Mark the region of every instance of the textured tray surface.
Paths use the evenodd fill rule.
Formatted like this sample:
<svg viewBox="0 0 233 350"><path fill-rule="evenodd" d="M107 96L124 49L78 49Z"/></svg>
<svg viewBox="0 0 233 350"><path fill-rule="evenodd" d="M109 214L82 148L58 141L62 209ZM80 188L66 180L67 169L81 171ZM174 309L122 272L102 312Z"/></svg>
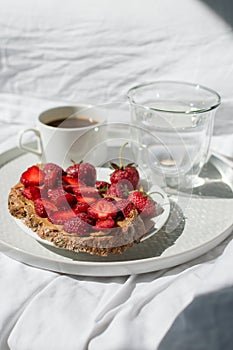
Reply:
<svg viewBox="0 0 233 350"><path fill-rule="evenodd" d="M206 187L199 188L192 197L186 194L170 196L171 208L169 219L161 230L145 241L129 249L124 254L106 257L91 256L84 253L73 253L51 247L45 246L23 232L8 212L7 201L9 190L18 180L21 172L27 167L37 162L37 158L32 155L19 155L17 150L13 150L1 156L2 166L0 170L1 183L0 194L2 202L0 214L0 221L1 229L0 234L1 250L13 258L40 268L45 268L65 273L102 276L122 275L152 271L170 267L194 258L204 253L218 244L230 234L233 226L233 194L229 185L222 182L220 169L222 160L218 164L218 170L211 160L205 170L204 178L217 179L217 187L215 181L209 182ZM220 193L214 191L221 185ZM228 165L230 177L232 169Z"/></svg>

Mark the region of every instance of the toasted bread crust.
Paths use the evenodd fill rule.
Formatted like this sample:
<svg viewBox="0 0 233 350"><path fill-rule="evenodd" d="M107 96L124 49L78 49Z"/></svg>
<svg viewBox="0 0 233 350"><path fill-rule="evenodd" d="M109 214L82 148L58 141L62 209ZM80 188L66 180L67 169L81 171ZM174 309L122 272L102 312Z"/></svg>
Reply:
<svg viewBox="0 0 233 350"><path fill-rule="evenodd" d="M136 215L129 219L122 222L121 226L113 229L105 230L91 233L86 236L80 236L72 234L69 234L62 229L62 226L53 224L46 218L42 218L37 215L35 211L33 201L30 200L24 197L22 193L24 187L20 182L13 187L11 189L8 200L8 207L11 215L20 220L41 238L50 242L52 242L55 247L66 249L76 252L84 252L101 256L106 256L110 254L116 254L123 253L128 248L139 242L142 237L146 234L145 226L140 216Z"/></svg>

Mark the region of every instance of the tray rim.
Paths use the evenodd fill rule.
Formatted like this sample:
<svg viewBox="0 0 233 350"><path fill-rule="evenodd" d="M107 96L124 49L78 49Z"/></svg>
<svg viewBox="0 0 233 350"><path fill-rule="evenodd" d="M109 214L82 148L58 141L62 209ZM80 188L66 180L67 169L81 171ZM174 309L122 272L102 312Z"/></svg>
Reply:
<svg viewBox="0 0 233 350"><path fill-rule="evenodd" d="M74 260L62 261L56 258L46 257L41 255L37 255L12 245L0 239L0 251L12 258L23 263L39 268L56 272L77 275L103 277L123 276L132 274L145 273L173 267L198 257L206 253L215 247L228 237L231 233L233 228L233 223L228 228L212 239L198 246L177 254L173 254L165 257L157 256L153 257L122 261L90 261ZM22 155L27 153L16 147L1 153L0 168ZM223 161L224 161L224 156L218 157L213 151L213 155ZM230 166L228 160L226 165ZM77 269L80 265L81 270ZM59 270L56 265L59 265Z"/></svg>

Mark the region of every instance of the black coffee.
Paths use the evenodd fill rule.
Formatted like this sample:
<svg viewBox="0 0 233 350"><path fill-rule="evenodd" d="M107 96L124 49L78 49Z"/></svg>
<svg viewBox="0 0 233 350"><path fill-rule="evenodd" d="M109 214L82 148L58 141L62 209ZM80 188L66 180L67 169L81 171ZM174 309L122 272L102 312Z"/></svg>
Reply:
<svg viewBox="0 0 233 350"><path fill-rule="evenodd" d="M69 117L71 118L58 119L47 123L47 125L54 127L69 128L80 128L93 126L98 123L96 120L89 119L85 118L81 118Z"/></svg>

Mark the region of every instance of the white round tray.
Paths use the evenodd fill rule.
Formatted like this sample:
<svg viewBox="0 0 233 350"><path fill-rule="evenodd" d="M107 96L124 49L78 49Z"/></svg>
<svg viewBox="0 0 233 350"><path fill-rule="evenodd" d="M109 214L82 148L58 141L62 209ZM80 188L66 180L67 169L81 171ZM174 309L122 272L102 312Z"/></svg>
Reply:
<svg viewBox="0 0 233 350"><path fill-rule="evenodd" d="M77 275L96 276L112 276L142 273L168 268L185 262L203 254L217 245L231 233L233 226L233 197L232 190L222 182L220 176L218 182L212 181L212 188L208 184L208 191L201 191L204 196L182 194L178 196L170 196L171 211L167 222L158 232L143 242L129 249L123 254L106 257L91 256L85 253L74 253L44 245L25 233L16 223L9 213L7 204L10 187L18 182L20 174L29 166L38 162L36 156L21 153L18 149L14 149L1 155L0 172L1 183L5 185L0 187L1 208L0 213L0 248L2 252L15 259L33 266L58 272ZM207 171L212 171L215 177L220 174L210 159ZM221 196L216 196L213 191L221 185ZM232 177L232 169L228 166L228 172Z"/></svg>

